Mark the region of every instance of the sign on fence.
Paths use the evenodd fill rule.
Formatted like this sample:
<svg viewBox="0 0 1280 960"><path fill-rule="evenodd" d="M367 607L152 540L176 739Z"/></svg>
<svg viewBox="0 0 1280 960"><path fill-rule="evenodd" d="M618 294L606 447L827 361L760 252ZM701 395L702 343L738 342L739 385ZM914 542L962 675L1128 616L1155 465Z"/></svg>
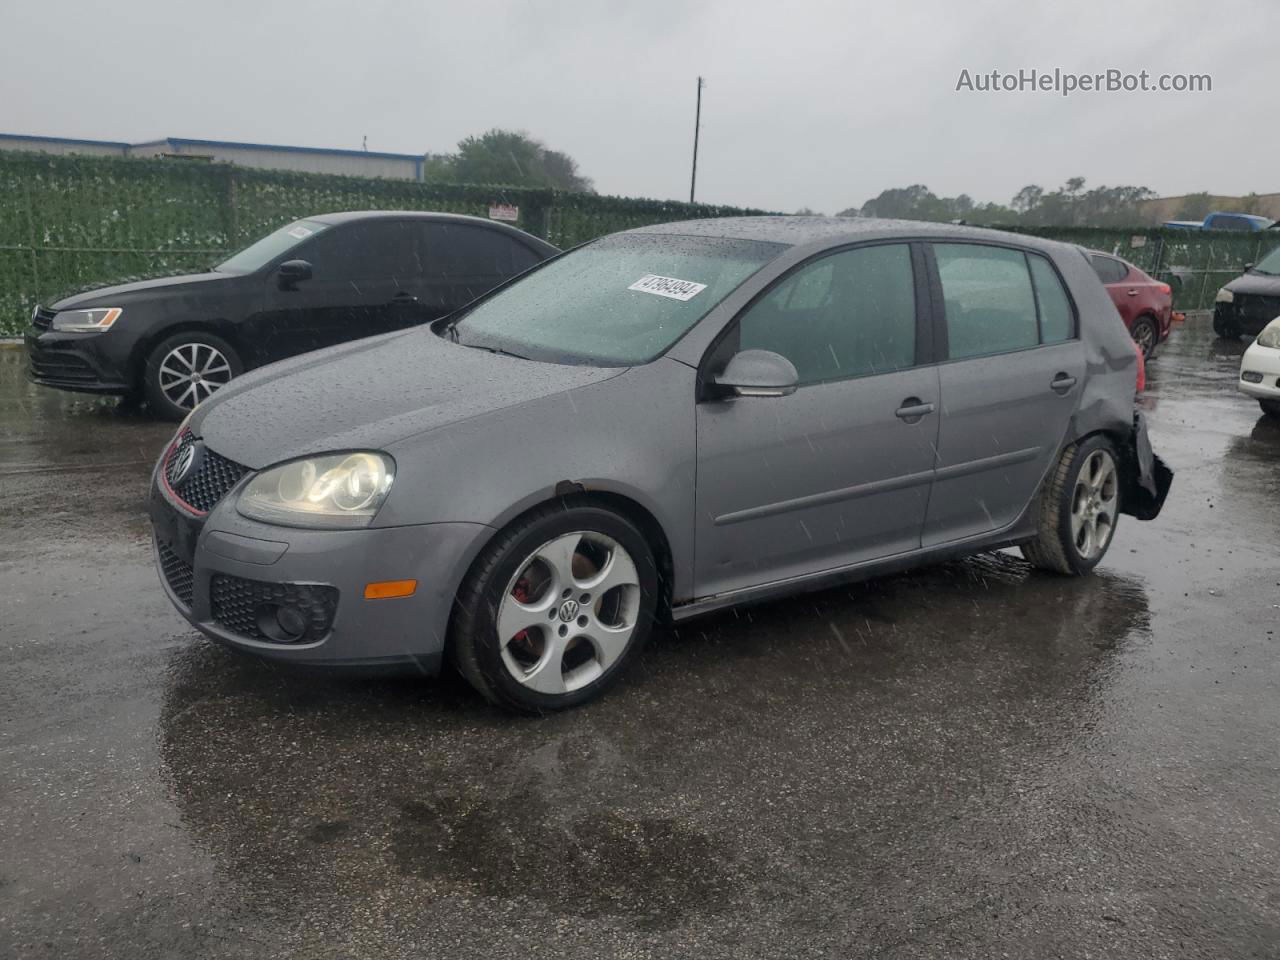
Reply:
<svg viewBox="0 0 1280 960"><path fill-rule="evenodd" d="M489 218L494 220L509 221L514 222L518 220L519 214L519 207L515 205L503 204L489 205Z"/></svg>

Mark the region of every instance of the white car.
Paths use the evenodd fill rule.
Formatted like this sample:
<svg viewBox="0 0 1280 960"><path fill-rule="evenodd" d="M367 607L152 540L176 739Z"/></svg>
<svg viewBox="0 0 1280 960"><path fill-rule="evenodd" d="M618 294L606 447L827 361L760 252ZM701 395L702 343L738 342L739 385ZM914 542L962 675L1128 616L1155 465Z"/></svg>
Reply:
<svg viewBox="0 0 1280 960"><path fill-rule="evenodd" d="M1239 385L1242 392L1257 399L1263 411L1273 417L1280 418L1280 316L1266 326L1245 352L1242 358Z"/></svg>

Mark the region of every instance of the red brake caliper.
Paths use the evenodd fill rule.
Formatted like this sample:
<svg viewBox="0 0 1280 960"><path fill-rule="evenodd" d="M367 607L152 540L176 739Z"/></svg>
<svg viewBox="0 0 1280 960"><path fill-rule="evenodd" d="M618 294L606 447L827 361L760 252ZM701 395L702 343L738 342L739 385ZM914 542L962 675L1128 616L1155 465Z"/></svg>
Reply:
<svg viewBox="0 0 1280 960"><path fill-rule="evenodd" d="M527 576L522 576L517 581L511 592L512 597L518 602L526 605L530 599L530 586ZM527 648L531 645L527 630L521 630L511 638L510 642L519 644Z"/></svg>

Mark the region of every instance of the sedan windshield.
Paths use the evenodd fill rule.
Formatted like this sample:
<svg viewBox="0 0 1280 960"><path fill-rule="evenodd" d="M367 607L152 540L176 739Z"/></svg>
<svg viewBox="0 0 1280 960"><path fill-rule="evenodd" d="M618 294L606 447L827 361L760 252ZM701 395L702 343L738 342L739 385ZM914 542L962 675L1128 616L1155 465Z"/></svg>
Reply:
<svg viewBox="0 0 1280 960"><path fill-rule="evenodd" d="M310 220L299 220L285 226L253 243L214 268L218 272L242 274L251 273L263 267L294 247L318 233L329 228L327 224Z"/></svg>
<svg viewBox="0 0 1280 960"><path fill-rule="evenodd" d="M1280 246L1271 251L1256 264L1252 267L1252 272L1270 275L1280 275Z"/></svg>
<svg viewBox="0 0 1280 960"><path fill-rule="evenodd" d="M598 240L552 261L473 308L455 323L458 342L540 360L625 367L648 362L659 356L750 275L785 249L784 245L735 239L656 234L620 234Z"/></svg>

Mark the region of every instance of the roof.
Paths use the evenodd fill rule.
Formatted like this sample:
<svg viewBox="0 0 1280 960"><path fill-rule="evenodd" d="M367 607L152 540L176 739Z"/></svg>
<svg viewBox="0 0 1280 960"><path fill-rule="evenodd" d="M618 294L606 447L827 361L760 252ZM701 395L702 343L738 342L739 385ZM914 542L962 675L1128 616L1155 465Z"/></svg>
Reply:
<svg viewBox="0 0 1280 960"><path fill-rule="evenodd" d="M544 240L509 224L480 217L444 212L409 210L367 210L334 212L302 217L302 219L333 225L362 220L381 219L415 219L451 223L477 225L518 235L525 243L532 243L548 252L559 252L558 248Z"/></svg>
<svg viewBox="0 0 1280 960"><path fill-rule="evenodd" d="M45 136L0 133L0 140L34 142L57 143L71 145L99 146L124 149L131 145L125 142Z"/></svg>
<svg viewBox="0 0 1280 960"><path fill-rule="evenodd" d="M140 142L127 142L4 133L0 133L0 140L9 141L57 143L71 145L109 147L126 151L131 148L168 145L175 147L231 148L293 153L403 160L417 163L423 161L423 154L410 154L370 151L359 149L313 147L170 137Z"/></svg>
<svg viewBox="0 0 1280 960"><path fill-rule="evenodd" d="M422 160L423 154L410 154L370 151L360 149L312 147L244 142L180 138L169 137L157 140L131 144L136 147L166 144L177 146L209 147L213 148L220 147L263 150L277 152L282 152L396 159L418 162Z"/></svg>
<svg viewBox="0 0 1280 960"><path fill-rule="evenodd" d="M818 217L778 215L705 219L653 225L634 229L629 233L701 236L760 241L793 246L840 242L851 242L879 238L938 237L957 240L990 241L994 238L1004 238L1025 247L1042 248L1060 248L1063 244L1024 234L1015 234L984 227L931 222L872 218Z"/></svg>

